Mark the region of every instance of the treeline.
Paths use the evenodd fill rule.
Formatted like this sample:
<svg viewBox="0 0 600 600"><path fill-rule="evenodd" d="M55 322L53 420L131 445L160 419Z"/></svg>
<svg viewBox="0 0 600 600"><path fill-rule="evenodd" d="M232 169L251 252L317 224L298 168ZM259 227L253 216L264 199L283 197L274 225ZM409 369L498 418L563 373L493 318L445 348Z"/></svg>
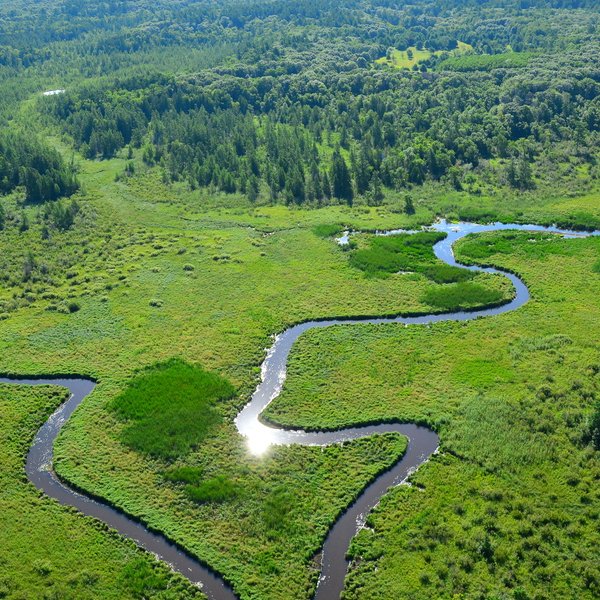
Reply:
<svg viewBox="0 0 600 600"><path fill-rule="evenodd" d="M49 200L55 200L61 197L72 195L79 187L78 181L73 166L65 163L59 153L43 144L30 132L9 133L2 132L0 136L0 194L6 194L11 192L20 185L24 187L27 202L39 203Z"/></svg>
<svg viewBox="0 0 600 600"><path fill-rule="evenodd" d="M168 180L187 180L191 187L210 187L230 193L243 192L255 200L263 191L273 201L304 203L335 197L350 202L358 194L373 203L381 202L383 187L400 189L440 179L459 189L470 181L474 170L493 169L497 179L517 189L534 187L534 166L541 156L546 163L565 161L565 152L589 162L596 153L600 129L600 70L594 58L598 45L559 55L529 55L517 70L500 62L497 68L459 72L444 70L411 73L365 68L366 57L354 48L344 50L336 41L297 52L278 47L265 51L259 60L206 70L192 78L156 77L132 77L94 85L43 102L47 109L88 158L109 158L126 146L142 147L146 163L162 165ZM503 168L489 167L497 159L503 159Z"/></svg>

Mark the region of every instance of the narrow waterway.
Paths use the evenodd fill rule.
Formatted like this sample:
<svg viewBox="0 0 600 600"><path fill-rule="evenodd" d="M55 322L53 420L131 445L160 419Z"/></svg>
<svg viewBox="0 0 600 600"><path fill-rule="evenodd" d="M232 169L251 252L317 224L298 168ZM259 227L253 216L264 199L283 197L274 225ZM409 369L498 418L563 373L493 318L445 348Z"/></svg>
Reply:
<svg viewBox="0 0 600 600"><path fill-rule="evenodd" d="M452 247L457 240L471 233L512 229L553 233L569 237L596 235L539 226L495 223L487 225L465 223L451 224L441 221L431 226L434 230L446 233L447 237L433 246L436 257L451 265L491 273L501 273L510 279L516 289L512 301L500 306L478 310L410 317L338 319L306 322L295 326L276 336L263 364L261 381L251 399L235 420L239 433L246 437L250 451L259 455L273 445L298 445L324 446L384 433L397 433L408 437L408 446L404 455L393 467L376 478L361 494L332 527L327 536L321 554L322 569L315 596L315 600L333 600L340 597L348 567L346 553L351 540L363 524L368 514L390 487L400 484L436 451L440 440L434 431L414 424L394 423L348 428L335 431L312 432L282 429L262 421L259 416L271 402L278 397L285 381L289 353L299 335L311 329L337 325L398 323L406 326L431 324L446 321L465 321L477 318L495 316L517 309L529 300L528 288L516 275L495 269L460 265L454 258ZM0 378L0 382L25 385L57 385L70 389L71 397L55 411L38 432L27 456L26 475L37 488L64 505L73 506L84 514L98 519L164 561L195 584L200 586L211 600L232 600L237 597L221 577L160 534L154 532L116 508L78 492L59 480L52 468L54 442L61 429L79 405L95 388L95 382L84 378L50 378L35 379ZM380 233L387 236L404 232L398 230ZM347 243L347 234L339 243Z"/></svg>

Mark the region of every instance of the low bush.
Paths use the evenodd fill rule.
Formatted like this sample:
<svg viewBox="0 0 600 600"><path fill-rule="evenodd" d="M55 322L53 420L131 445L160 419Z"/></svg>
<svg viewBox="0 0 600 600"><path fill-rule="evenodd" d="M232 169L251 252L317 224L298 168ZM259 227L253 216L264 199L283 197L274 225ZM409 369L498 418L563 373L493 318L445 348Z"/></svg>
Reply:
<svg viewBox="0 0 600 600"><path fill-rule="evenodd" d="M234 482L222 475L219 476L209 479L195 486L189 485L185 487L185 492L192 501L199 503L216 503L223 502L237 496L237 488Z"/></svg>
<svg viewBox="0 0 600 600"><path fill-rule="evenodd" d="M235 390L230 383L218 375L188 364L178 359L173 359L146 370L133 380L127 389L110 404L110 408L127 423L121 434L121 441L134 450L159 458L173 459L186 454L204 440L212 428L222 419L214 407L217 402L232 397Z"/></svg>
<svg viewBox="0 0 600 600"><path fill-rule="evenodd" d="M423 302L446 311L450 311L481 304L493 304L499 302L503 297L502 291L489 289L477 284L470 282L460 282L440 288L431 288L425 292L422 298Z"/></svg>
<svg viewBox="0 0 600 600"><path fill-rule="evenodd" d="M591 442L596 450L600 450L600 401L597 401L595 405L594 411L590 419L588 428L589 434L589 438Z"/></svg>
<svg viewBox="0 0 600 600"><path fill-rule="evenodd" d="M174 483L183 483L191 485L197 485L201 482L203 474L202 468L185 466L183 467L174 467L164 472L163 476L165 480Z"/></svg>

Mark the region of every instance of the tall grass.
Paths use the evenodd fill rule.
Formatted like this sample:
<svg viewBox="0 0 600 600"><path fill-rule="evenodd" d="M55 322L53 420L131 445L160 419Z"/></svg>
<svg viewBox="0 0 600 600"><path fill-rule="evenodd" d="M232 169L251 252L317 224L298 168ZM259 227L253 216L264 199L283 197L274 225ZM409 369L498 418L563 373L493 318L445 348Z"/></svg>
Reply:
<svg viewBox="0 0 600 600"><path fill-rule="evenodd" d="M313 227L312 232L319 237L326 238L341 234L343 231L342 225L338 224L332 224L322 223L324 224L319 224Z"/></svg>
<svg viewBox="0 0 600 600"><path fill-rule="evenodd" d="M448 311L455 310L470 306L482 304L494 304L499 302L504 296L500 290L489 289L477 284L469 282L461 282L440 288L429 288L422 297L422 301L434 307Z"/></svg>
<svg viewBox="0 0 600 600"><path fill-rule="evenodd" d="M121 435L121 441L131 448L156 458L173 459L186 454L193 448L198 446L221 419L214 406L216 402L232 397L235 390L230 383L216 374L207 372L199 367L190 365L177 358L148 369L131 382L130 386L110 404L110 408L122 419L128 422Z"/></svg>
<svg viewBox="0 0 600 600"><path fill-rule="evenodd" d="M433 245L445 238L445 233L435 232L423 232L415 234L407 234L385 237L375 237L371 239L369 247L357 250L350 254L350 264L373 277L386 277L393 273L404 271L416 272L421 273L436 283L450 283L471 280L475 274L467 270L444 264L437 260L433 252Z"/></svg>

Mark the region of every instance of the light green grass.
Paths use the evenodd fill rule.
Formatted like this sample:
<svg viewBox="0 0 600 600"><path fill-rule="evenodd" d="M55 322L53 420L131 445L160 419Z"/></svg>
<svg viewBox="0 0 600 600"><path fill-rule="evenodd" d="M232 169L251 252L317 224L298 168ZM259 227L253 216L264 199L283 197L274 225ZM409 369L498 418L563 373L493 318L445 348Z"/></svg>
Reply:
<svg viewBox="0 0 600 600"><path fill-rule="evenodd" d="M376 64L385 65L399 69L411 69L415 66L427 60L433 56L441 56L445 51L438 51L432 52L426 48L418 49L413 45L405 50L393 49L389 58L387 56L376 60ZM473 50L472 46L466 43L458 41L457 48L447 53L453 56L459 56Z"/></svg>

